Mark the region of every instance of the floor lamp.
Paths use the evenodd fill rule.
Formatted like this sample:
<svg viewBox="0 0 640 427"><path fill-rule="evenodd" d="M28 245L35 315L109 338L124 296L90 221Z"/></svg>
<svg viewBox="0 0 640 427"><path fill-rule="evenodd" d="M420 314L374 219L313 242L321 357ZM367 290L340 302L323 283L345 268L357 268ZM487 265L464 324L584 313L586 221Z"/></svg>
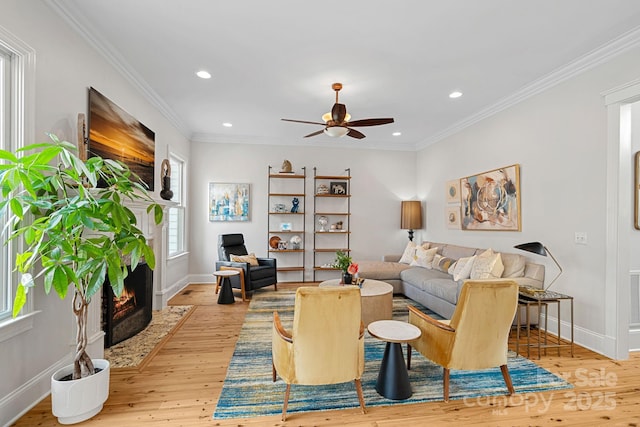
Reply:
<svg viewBox="0 0 640 427"><path fill-rule="evenodd" d="M544 289L545 292L551 287L558 277L562 274L563 270L559 263L546 246L539 242L531 242L527 243L521 244L514 246L514 248L539 255L544 256L549 255L555 263L559 270L558 274L554 278Z"/></svg>
<svg viewBox="0 0 640 427"><path fill-rule="evenodd" d="M401 201L401 229L408 229L408 237L411 242L413 239L414 229L422 228L422 207L420 201Z"/></svg>

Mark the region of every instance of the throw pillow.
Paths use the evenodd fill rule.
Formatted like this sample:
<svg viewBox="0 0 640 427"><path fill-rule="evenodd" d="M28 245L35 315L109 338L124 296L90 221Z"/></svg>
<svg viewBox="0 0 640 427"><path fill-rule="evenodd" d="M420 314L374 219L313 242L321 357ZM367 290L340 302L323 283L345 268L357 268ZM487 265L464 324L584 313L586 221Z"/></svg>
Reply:
<svg viewBox="0 0 640 427"><path fill-rule="evenodd" d="M453 279L456 281L468 279L470 276L471 270L475 262L477 256L474 255L470 257L461 258L455 263L455 267L453 273Z"/></svg>
<svg viewBox="0 0 640 427"><path fill-rule="evenodd" d="M454 263L453 259L436 254L434 257L432 264L432 268L439 271L446 273L448 273L450 266Z"/></svg>
<svg viewBox="0 0 640 427"><path fill-rule="evenodd" d="M416 248L414 260L409 264L412 266L417 266L429 269L432 269L432 262L438 248L425 249L421 246Z"/></svg>
<svg viewBox="0 0 640 427"><path fill-rule="evenodd" d="M400 263L406 264L410 264L414 259L416 249L416 245L414 242L410 241L407 245L399 262Z"/></svg>
<svg viewBox="0 0 640 427"><path fill-rule="evenodd" d="M254 253L251 253L247 255L236 255L230 254L230 258L232 262L240 262L249 263L251 267L252 266L258 266L259 264L256 257Z"/></svg>
<svg viewBox="0 0 640 427"><path fill-rule="evenodd" d="M517 254L505 253L501 253L501 256L504 267L504 270L502 276L504 278L515 278L524 276L526 260L524 256Z"/></svg>
<svg viewBox="0 0 640 427"><path fill-rule="evenodd" d="M490 249L477 256L469 276L472 280L495 279L501 277L504 270L504 265L503 265L500 253L495 253Z"/></svg>

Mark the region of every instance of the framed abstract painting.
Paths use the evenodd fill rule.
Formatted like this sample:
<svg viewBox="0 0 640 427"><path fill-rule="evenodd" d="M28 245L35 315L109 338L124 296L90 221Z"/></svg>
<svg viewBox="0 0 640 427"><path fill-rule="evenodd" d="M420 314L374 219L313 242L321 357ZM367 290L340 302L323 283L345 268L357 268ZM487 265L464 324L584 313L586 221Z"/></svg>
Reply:
<svg viewBox="0 0 640 427"><path fill-rule="evenodd" d="M224 221L249 221L250 205L250 184L240 183L209 183L209 222Z"/></svg>
<svg viewBox="0 0 640 427"><path fill-rule="evenodd" d="M512 165L466 177L460 180L461 200L461 229L466 230L495 231L521 231L520 186L520 169L519 164Z"/></svg>

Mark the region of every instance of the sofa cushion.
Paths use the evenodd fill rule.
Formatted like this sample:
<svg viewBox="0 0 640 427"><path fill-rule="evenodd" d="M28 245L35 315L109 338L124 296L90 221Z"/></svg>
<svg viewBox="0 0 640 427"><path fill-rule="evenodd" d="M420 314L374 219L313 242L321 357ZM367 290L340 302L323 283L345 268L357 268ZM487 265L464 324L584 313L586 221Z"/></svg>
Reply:
<svg viewBox="0 0 640 427"><path fill-rule="evenodd" d="M444 257L438 254L435 254L432 264L432 268L438 270L442 272L447 273L450 266L456 261L451 258L445 257Z"/></svg>
<svg viewBox="0 0 640 427"><path fill-rule="evenodd" d="M458 283L452 280L450 275L436 270L428 270L420 268L411 268L401 272L401 276L403 283L410 285L428 294L435 296L456 305L459 287Z"/></svg>
<svg viewBox="0 0 640 427"><path fill-rule="evenodd" d="M401 258L398 262L404 264L409 264L414 260L416 248L416 244L411 241L410 240L405 248Z"/></svg>
<svg viewBox="0 0 640 427"><path fill-rule="evenodd" d="M477 256L471 269L470 276L471 280L495 279L500 278L504 270L504 267L502 262L500 253L493 252L492 249L488 249Z"/></svg>
<svg viewBox="0 0 640 427"><path fill-rule="evenodd" d="M410 265L395 262L375 261L358 261L359 269L358 276L362 278L384 281L391 280L400 280L400 273L404 270L409 269Z"/></svg>
<svg viewBox="0 0 640 427"><path fill-rule="evenodd" d="M449 272L453 277L454 282L455 281L467 279L470 277L471 270L477 255L475 255L468 257L463 257L459 259L450 267Z"/></svg>
<svg viewBox="0 0 640 427"><path fill-rule="evenodd" d="M522 255L509 253L501 253L501 256L504 267L504 270L502 276L504 278L512 278L523 277L525 273L526 258Z"/></svg>
<svg viewBox="0 0 640 427"><path fill-rule="evenodd" d="M410 266L416 266L425 268L430 269L432 268L432 262L438 248L436 247L430 249L426 249L419 245L416 249L414 259L410 264Z"/></svg>
<svg viewBox="0 0 640 427"><path fill-rule="evenodd" d="M465 247L456 245L449 244L445 244L440 252L439 252L442 256L452 258L456 260L465 257L470 257L478 253L476 248Z"/></svg>

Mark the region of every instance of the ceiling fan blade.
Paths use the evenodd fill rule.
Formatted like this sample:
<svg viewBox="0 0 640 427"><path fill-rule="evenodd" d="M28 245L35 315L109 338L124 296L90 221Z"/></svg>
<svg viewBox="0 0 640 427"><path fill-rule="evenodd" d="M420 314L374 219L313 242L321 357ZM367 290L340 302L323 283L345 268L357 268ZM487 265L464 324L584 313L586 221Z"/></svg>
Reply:
<svg viewBox="0 0 640 427"><path fill-rule="evenodd" d="M394 118L372 118L370 119L365 119L352 121L348 123L348 126L352 127L373 126L394 123Z"/></svg>
<svg viewBox="0 0 640 427"><path fill-rule="evenodd" d="M280 120L285 121L297 123L312 124L325 126L325 123L319 122L305 121L301 120L287 119L282 119Z"/></svg>
<svg viewBox="0 0 640 427"><path fill-rule="evenodd" d="M358 139L362 139L366 137L364 134L354 129L351 129L349 128L348 136Z"/></svg>
<svg viewBox="0 0 640 427"><path fill-rule="evenodd" d="M346 116L346 107L344 104L338 103L336 102L332 108L331 112L333 121L340 124L343 122Z"/></svg>
<svg viewBox="0 0 640 427"><path fill-rule="evenodd" d="M324 128L323 130L317 131L310 134L304 136L304 138L310 137L322 134L324 132Z"/></svg>

